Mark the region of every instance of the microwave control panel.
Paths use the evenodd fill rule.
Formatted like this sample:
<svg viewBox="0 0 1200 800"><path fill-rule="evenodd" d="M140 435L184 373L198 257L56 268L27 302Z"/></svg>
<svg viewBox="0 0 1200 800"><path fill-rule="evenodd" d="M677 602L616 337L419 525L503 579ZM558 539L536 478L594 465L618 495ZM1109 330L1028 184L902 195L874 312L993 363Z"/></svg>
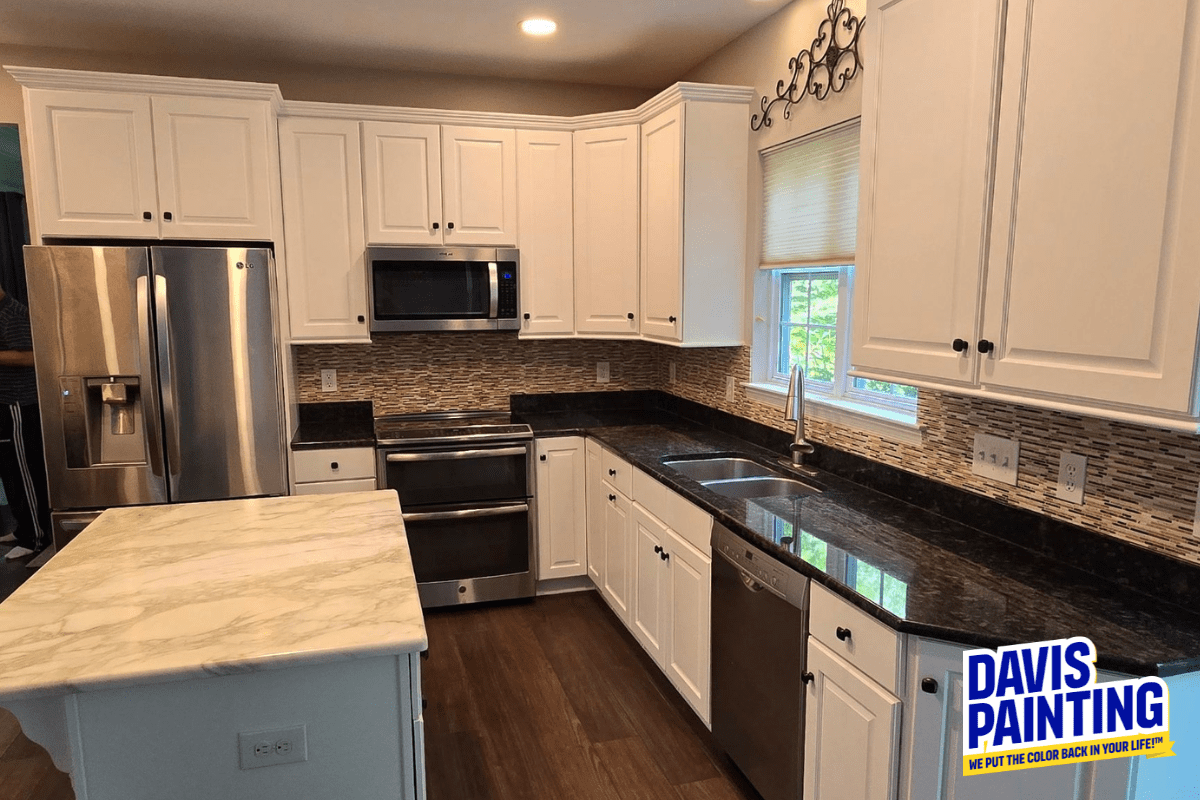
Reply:
<svg viewBox="0 0 1200 800"><path fill-rule="evenodd" d="M510 266L500 269L498 277L498 293L497 316L501 319L515 319L518 315L517 279L515 270Z"/></svg>

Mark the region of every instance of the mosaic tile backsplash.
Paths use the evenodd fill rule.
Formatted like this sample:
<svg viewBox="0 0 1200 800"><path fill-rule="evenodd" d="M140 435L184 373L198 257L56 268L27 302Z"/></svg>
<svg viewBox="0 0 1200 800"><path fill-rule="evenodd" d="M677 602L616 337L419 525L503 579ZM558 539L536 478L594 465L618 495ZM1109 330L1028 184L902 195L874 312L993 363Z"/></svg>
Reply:
<svg viewBox="0 0 1200 800"><path fill-rule="evenodd" d="M855 429L810 418L806 432L811 439L1026 509L1080 525L1200 565L1200 539L1192 531L1200 473L1200 437L924 390L918 400L918 421L926 429L923 445L906 445ZM739 388L734 402L725 401L725 378L750 379L750 348L680 349L643 342L579 340L521 341L513 334L400 334L380 336L372 345L320 345L295 348L299 401L373 400L377 414L460 408L506 408L509 394L611 390L658 389L783 430L790 430L779 409L750 400ZM995 483L971 474L970 452L975 432L991 433L1020 440L1020 472L1017 486ZM1076 506L1055 498L1059 453L1064 449L1088 457L1085 505ZM337 367L339 392L320 393L319 370ZM610 383L596 384L596 361L609 362ZM668 363L677 363L677 382L668 383Z"/></svg>

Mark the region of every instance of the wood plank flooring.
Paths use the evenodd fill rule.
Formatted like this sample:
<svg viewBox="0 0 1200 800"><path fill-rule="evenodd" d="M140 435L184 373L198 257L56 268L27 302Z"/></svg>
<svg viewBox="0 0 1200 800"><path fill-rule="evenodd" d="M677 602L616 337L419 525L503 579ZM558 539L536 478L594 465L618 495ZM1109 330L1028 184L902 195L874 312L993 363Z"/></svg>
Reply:
<svg viewBox="0 0 1200 800"><path fill-rule="evenodd" d="M529 602L428 611L430 657L424 664L428 800L760 800L755 791L715 747L707 730L594 591L540 598ZM11 715L0 709L0 800L75 800L68 776L56 770L45 751L25 738Z"/></svg>

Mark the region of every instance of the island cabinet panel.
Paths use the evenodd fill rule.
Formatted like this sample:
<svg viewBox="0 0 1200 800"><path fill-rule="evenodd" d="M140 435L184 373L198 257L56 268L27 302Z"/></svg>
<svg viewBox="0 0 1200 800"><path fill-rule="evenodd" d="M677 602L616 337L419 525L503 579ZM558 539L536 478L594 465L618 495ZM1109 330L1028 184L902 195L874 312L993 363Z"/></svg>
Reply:
<svg viewBox="0 0 1200 800"><path fill-rule="evenodd" d="M558 437L537 440L536 493L538 531L537 572L538 580L583 576L587 571L587 526L584 442L583 437Z"/></svg>
<svg viewBox="0 0 1200 800"><path fill-rule="evenodd" d="M963 736L962 721L964 696L963 673L963 653L972 648L940 641L911 637L908 649L910 682L907 696L901 753L900 800L922 800L926 798L945 798L949 800L1005 800L1028 797L1043 800L1126 800L1130 795L1130 782L1133 759L1113 759L1073 765L1053 766L966 777L962 773ZM1102 672L1098 674L1098 681L1122 679L1126 677Z"/></svg>
<svg viewBox="0 0 1200 800"><path fill-rule="evenodd" d="M405 654L296 668L77 694L66 697L69 738L75 743L75 793L80 800L128 800L132 798L179 798L189 800L293 800L300 797L375 800L383 797L424 800L423 722L418 678L412 670L419 659ZM248 768L239 756L239 735L303 725L307 760L276 766Z"/></svg>
<svg viewBox="0 0 1200 800"><path fill-rule="evenodd" d="M574 333L574 278L573 163L572 134L567 131L521 131L517 132L518 224L522 323L520 337L569 336Z"/></svg>

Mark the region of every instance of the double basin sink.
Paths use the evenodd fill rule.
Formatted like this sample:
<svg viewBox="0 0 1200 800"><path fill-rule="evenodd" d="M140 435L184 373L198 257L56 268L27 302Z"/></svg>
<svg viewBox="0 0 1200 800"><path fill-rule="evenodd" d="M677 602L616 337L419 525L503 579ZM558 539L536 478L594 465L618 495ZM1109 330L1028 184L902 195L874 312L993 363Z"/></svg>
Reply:
<svg viewBox="0 0 1200 800"><path fill-rule="evenodd" d="M819 488L791 477L780 471L746 458L731 456L706 458L680 458L665 460L662 463L712 491L725 497L746 499L801 496L821 493Z"/></svg>

